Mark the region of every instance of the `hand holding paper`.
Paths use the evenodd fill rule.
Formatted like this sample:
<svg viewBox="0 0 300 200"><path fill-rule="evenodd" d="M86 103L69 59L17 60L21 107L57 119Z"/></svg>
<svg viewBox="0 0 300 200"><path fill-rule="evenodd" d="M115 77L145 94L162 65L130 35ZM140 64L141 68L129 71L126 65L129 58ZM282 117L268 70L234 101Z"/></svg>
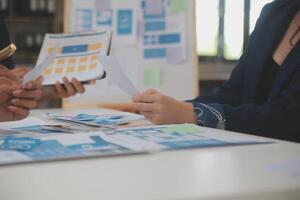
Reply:
<svg viewBox="0 0 300 200"><path fill-rule="evenodd" d="M51 61L55 59L57 53L58 47L58 45L57 45L54 51L48 56L45 59L42 63L37 66L32 70L26 74L25 75L23 81L23 86L25 89L25 85L31 81L36 80L42 73L51 63Z"/></svg>
<svg viewBox="0 0 300 200"><path fill-rule="evenodd" d="M104 69L106 71L109 78L114 81L121 90L132 96L138 94L139 92L132 83L129 79L124 72L122 68L116 59L112 56L100 56L100 62Z"/></svg>

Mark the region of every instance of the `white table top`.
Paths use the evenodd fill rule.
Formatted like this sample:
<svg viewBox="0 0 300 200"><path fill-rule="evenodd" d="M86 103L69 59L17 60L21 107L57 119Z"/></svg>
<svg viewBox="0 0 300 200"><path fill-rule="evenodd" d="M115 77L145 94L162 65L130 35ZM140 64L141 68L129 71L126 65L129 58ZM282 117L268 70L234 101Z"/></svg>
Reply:
<svg viewBox="0 0 300 200"><path fill-rule="evenodd" d="M164 199L188 200L201 199L273 199L300 199L300 173L295 173L295 165L300 167L300 144L279 141L273 144L229 147L186 150L134 156L89 159L42 163L30 164L0 167L0 200L51 200L55 199L70 200L86 199L91 200L101 199L110 200L131 200ZM288 165L279 169L273 169L280 164ZM38 114L47 111L41 110L34 113ZM225 134L237 134L229 132Z"/></svg>

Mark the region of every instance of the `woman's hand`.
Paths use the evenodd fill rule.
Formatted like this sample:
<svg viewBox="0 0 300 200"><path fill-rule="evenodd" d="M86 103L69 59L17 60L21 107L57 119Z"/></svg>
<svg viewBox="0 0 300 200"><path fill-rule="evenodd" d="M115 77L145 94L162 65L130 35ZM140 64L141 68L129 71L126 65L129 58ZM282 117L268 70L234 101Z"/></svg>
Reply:
<svg viewBox="0 0 300 200"><path fill-rule="evenodd" d="M172 98L161 94L154 90L147 90L146 92L133 96L132 99L134 103L135 108L151 122L157 124L168 124L189 123L196 123L194 116L193 105L189 103L178 101Z"/></svg>

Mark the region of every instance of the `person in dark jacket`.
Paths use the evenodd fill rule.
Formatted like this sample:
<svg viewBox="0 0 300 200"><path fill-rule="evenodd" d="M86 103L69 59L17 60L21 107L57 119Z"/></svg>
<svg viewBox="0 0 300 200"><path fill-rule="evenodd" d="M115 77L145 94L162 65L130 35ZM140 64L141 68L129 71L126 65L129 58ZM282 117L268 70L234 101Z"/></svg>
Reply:
<svg viewBox="0 0 300 200"><path fill-rule="evenodd" d="M300 21L300 5L299 0L276 0L264 6L257 23L255 29L251 35L246 49L232 73L230 79L220 88L215 92L206 96L200 96L193 100L185 102L181 102L161 94L154 90L149 90L139 95L133 96L134 105L146 118L153 122L158 124L177 123L195 123L202 126L217 128L274 138L293 141L300 142L300 119L299 115L300 111Z"/></svg>

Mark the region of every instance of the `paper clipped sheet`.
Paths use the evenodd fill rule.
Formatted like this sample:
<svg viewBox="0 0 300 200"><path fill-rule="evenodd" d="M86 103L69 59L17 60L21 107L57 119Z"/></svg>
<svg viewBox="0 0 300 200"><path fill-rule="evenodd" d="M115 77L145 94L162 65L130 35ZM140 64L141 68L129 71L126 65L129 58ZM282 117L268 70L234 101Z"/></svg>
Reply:
<svg viewBox="0 0 300 200"><path fill-rule="evenodd" d="M58 34L46 34L38 59L34 75L42 75L44 79L43 85L53 85L58 81L62 83L63 77L72 78L76 78L81 82L102 78L105 74L103 69L98 60L100 55L107 55L110 47L111 39L111 31L106 31L98 32L92 31L87 32ZM49 61L48 57L51 57L50 64Z"/></svg>
<svg viewBox="0 0 300 200"><path fill-rule="evenodd" d="M100 62L102 65L107 74L108 77L124 92L130 95L135 95L139 93L139 92L136 88L132 83L123 70L121 66L115 57L111 56L100 56Z"/></svg>

